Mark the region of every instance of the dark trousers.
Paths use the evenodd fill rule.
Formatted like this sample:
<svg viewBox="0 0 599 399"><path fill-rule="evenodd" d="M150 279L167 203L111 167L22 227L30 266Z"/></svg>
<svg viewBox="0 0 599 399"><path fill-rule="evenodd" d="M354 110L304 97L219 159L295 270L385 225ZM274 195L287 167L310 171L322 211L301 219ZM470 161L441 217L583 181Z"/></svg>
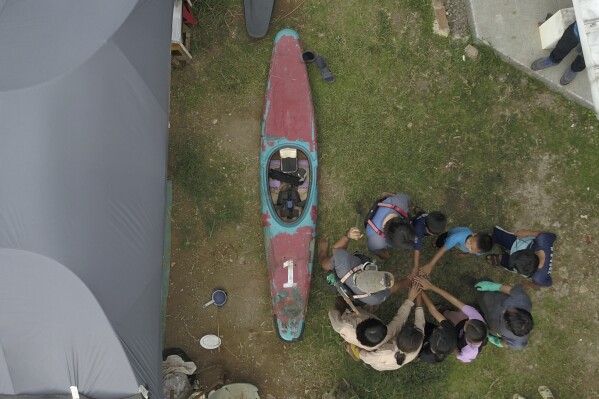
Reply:
<svg viewBox="0 0 599 399"><path fill-rule="evenodd" d="M577 47L580 42L579 38L574 34L574 27L575 23L572 23L565 31L550 55L551 60L555 63L560 63L568 54L572 50ZM585 69L586 66L583 55L578 55L572 63L570 67L573 72L579 72Z"/></svg>
<svg viewBox="0 0 599 399"><path fill-rule="evenodd" d="M498 244L502 249L502 254L500 262L501 266L509 270L509 252L514 242L516 241L517 237L515 234L508 232L497 226L495 226L493 230L492 235L493 243Z"/></svg>

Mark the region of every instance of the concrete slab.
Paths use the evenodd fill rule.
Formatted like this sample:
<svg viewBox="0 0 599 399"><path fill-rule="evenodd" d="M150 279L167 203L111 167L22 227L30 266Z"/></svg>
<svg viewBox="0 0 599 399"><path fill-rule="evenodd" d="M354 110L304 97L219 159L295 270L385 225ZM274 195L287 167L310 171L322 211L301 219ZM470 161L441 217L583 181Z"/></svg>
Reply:
<svg viewBox="0 0 599 399"><path fill-rule="evenodd" d="M575 57L574 50L557 66L540 71L532 71L529 66L535 59L549 55L550 50L542 50L538 26L545 21L547 14L552 14L561 9L572 7L572 0L467 0L470 26L475 39L491 47L506 61L547 84L552 89L588 108L593 108L590 86L586 72L579 73L575 80L568 86L560 86L559 81L560 77L569 66Z"/></svg>

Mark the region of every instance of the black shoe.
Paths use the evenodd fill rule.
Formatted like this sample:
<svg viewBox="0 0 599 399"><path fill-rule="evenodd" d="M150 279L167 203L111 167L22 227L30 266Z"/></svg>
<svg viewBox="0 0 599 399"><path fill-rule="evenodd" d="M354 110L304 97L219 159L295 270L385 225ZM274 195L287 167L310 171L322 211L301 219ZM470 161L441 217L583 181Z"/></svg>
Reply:
<svg viewBox="0 0 599 399"><path fill-rule="evenodd" d="M531 64L531 69L537 71L535 70L540 70L548 68L557 65L557 64L552 61L550 57L544 57L536 60Z"/></svg>
<svg viewBox="0 0 599 399"><path fill-rule="evenodd" d="M573 81L577 74L578 73L571 70L573 69L569 68L564 72L564 73L560 79L560 85L564 86L569 84Z"/></svg>

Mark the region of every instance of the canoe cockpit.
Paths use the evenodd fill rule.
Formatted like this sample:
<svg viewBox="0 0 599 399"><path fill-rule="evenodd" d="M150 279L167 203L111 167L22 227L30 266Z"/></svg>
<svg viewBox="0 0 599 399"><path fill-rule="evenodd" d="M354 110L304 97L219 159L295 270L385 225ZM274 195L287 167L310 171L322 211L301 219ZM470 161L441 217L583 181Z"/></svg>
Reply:
<svg viewBox="0 0 599 399"><path fill-rule="evenodd" d="M309 159L304 152L296 148L291 147L287 147L279 150L274 153L269 160L268 181L270 196L274 208L280 220L285 223L292 223L298 219L303 213L310 189L310 164Z"/></svg>

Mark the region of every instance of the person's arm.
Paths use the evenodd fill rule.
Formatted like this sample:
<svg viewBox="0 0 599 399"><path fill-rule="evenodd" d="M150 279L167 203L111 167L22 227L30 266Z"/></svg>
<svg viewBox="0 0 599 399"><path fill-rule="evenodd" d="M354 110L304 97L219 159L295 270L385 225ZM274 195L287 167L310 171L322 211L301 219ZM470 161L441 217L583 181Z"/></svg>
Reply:
<svg viewBox="0 0 599 399"><path fill-rule="evenodd" d="M516 235L518 238L529 237L536 237L542 232L538 231L529 230L523 229L521 229L516 231Z"/></svg>
<svg viewBox="0 0 599 399"><path fill-rule="evenodd" d="M489 335L488 338L489 343L490 343L495 346L501 348L509 348L507 344L503 338L502 337L498 337L491 335Z"/></svg>
<svg viewBox="0 0 599 399"><path fill-rule="evenodd" d="M424 290L430 290L437 293L443 297L451 303L458 309L460 309L466 305L451 294L435 285L428 280L424 278L418 278L417 280L418 284L420 284Z"/></svg>
<svg viewBox="0 0 599 399"><path fill-rule="evenodd" d="M446 319L437 309L428 296L423 290L420 295L421 296L423 301L432 317L439 323Z"/></svg>
<svg viewBox="0 0 599 399"><path fill-rule="evenodd" d="M400 291L401 289L409 287L411 281L409 277L408 277L401 280L397 280L396 278L394 284L390 289L391 294L394 294Z"/></svg>
<svg viewBox="0 0 599 399"><path fill-rule="evenodd" d="M396 193L384 192L381 193L382 197L386 198L391 197L395 197L396 195Z"/></svg>
<svg viewBox="0 0 599 399"><path fill-rule="evenodd" d="M513 286L508 285L504 285L490 281L485 280L477 283L475 285L476 290L480 292L501 292L510 295Z"/></svg>
<svg viewBox="0 0 599 399"><path fill-rule="evenodd" d="M413 284L408 292L408 296L407 298L398 310L395 316L391 322L387 326L387 334L385 338L381 344L386 342L396 336L403 326L408 318L408 317L416 299L421 290L419 286L415 284Z"/></svg>
<svg viewBox="0 0 599 399"><path fill-rule="evenodd" d="M420 264L420 250L414 250L413 267L412 271L411 272L408 277L414 277L418 276L419 272Z"/></svg>
<svg viewBox="0 0 599 399"><path fill-rule="evenodd" d="M522 281L522 285L530 288L537 289L543 288L551 286L553 282L552 277L550 273L549 267L546 265L551 262L546 262L546 254L544 250L539 250L534 252L539 259L539 267L531 277L531 281L527 280ZM551 256L552 254L548 255Z"/></svg>
<svg viewBox="0 0 599 399"><path fill-rule="evenodd" d="M445 253L447 250L445 245L443 245L435 254L432 260L427 264L419 269L419 275L422 276L428 276L432 271L435 265L438 261Z"/></svg>
<svg viewBox="0 0 599 399"><path fill-rule="evenodd" d="M511 293L512 287L513 286L502 284L500 290L502 292L508 295Z"/></svg>
<svg viewBox="0 0 599 399"><path fill-rule="evenodd" d="M339 239L334 245L333 248L333 252L338 249L347 249L350 239L357 240L358 240L363 237L363 236L362 232L357 228L353 227L348 230L348 231L345 235L340 238Z"/></svg>
<svg viewBox="0 0 599 399"><path fill-rule="evenodd" d="M341 315L338 310L334 309L332 309L328 311L328 316L332 326L335 332L340 333L345 324L341 317Z"/></svg>
<svg viewBox="0 0 599 399"><path fill-rule="evenodd" d="M417 305L415 312L414 326L418 329L424 333L425 322L424 311L422 307Z"/></svg>

